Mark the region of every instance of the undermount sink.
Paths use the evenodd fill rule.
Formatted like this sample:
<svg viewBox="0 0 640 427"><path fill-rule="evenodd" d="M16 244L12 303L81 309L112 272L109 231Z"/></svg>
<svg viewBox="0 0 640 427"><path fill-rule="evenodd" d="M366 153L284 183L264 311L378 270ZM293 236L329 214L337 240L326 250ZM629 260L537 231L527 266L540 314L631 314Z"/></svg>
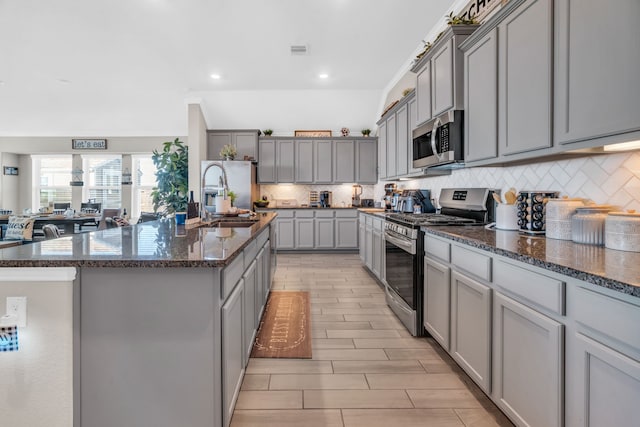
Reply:
<svg viewBox="0 0 640 427"><path fill-rule="evenodd" d="M233 228L237 227L239 228L250 227L258 222L256 221L221 221L211 225L212 228Z"/></svg>

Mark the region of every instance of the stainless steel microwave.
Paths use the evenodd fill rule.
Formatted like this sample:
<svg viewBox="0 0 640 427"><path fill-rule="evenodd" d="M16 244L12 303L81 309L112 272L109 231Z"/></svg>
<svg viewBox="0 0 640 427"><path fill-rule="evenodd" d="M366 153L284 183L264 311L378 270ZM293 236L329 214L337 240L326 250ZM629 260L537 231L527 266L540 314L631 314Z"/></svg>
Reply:
<svg viewBox="0 0 640 427"><path fill-rule="evenodd" d="M463 144L463 110L451 110L435 118L423 125L417 128L413 132L413 168L419 168L432 167L434 166L453 163L460 163L464 161Z"/></svg>

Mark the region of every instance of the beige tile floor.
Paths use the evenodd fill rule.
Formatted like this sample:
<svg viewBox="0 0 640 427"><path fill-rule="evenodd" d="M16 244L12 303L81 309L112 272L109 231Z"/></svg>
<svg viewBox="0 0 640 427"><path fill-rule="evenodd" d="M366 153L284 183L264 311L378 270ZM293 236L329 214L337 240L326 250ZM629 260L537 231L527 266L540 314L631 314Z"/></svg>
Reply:
<svg viewBox="0 0 640 427"><path fill-rule="evenodd" d="M362 267L358 256L354 254L279 254L273 289L305 290L311 293L313 359L309 360L291 359L250 359L232 420L232 427L281 427L286 426L317 427L394 427L480 427L513 426L507 419L431 338L412 338L386 305L383 291Z"/></svg>

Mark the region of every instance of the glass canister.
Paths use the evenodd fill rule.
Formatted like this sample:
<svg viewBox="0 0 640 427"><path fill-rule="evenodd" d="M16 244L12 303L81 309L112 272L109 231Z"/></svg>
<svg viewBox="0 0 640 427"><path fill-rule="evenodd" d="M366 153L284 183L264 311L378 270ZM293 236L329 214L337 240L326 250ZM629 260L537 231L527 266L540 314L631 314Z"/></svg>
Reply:
<svg viewBox="0 0 640 427"><path fill-rule="evenodd" d="M572 241L578 243L597 245L604 245L604 231L605 221L608 213L612 210L612 206L602 205L589 205L591 206L580 207L576 208L576 212L572 218Z"/></svg>

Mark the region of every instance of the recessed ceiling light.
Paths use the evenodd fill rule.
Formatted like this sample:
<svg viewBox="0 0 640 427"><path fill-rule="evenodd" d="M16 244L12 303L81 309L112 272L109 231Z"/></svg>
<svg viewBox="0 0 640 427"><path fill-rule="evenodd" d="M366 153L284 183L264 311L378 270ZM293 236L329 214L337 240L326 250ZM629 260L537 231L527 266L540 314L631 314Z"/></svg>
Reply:
<svg viewBox="0 0 640 427"><path fill-rule="evenodd" d="M0 80L0 86L5 85L5 81Z"/></svg>
<svg viewBox="0 0 640 427"><path fill-rule="evenodd" d="M217 80L221 78L221 75L219 74L212 74L209 76L213 79Z"/></svg>
<svg viewBox="0 0 640 427"><path fill-rule="evenodd" d="M326 73L322 73L317 76L321 79L328 79L329 77L330 76Z"/></svg>

